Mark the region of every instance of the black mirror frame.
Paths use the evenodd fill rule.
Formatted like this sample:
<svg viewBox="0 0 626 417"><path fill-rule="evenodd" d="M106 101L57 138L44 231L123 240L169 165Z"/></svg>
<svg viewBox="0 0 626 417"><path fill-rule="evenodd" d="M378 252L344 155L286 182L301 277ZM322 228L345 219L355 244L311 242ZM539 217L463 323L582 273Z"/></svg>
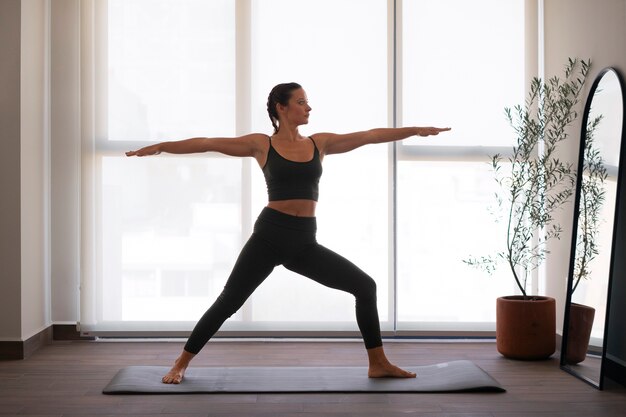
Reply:
<svg viewBox="0 0 626 417"><path fill-rule="evenodd" d="M600 390L604 388L605 361L608 340L612 282L615 275L614 266L616 253L617 223L620 207L626 204L620 193L620 184L624 181L626 158L626 132L624 128L626 112L626 96L624 88L624 82L619 71L612 67L605 67L596 77L589 91L585 106L582 120L578 163L575 196L570 258L563 326L563 332L561 345L560 368ZM617 178L616 197L614 211L614 221L611 242L611 249L606 306L606 313L599 380L595 381L578 373L566 364L565 357L567 350L568 331L570 318L570 309L571 303L578 228L580 196L581 192L583 164L586 136L586 130L592 101L601 79L609 72L613 72L617 78L620 85L622 101L622 129L620 137L620 146Z"/></svg>

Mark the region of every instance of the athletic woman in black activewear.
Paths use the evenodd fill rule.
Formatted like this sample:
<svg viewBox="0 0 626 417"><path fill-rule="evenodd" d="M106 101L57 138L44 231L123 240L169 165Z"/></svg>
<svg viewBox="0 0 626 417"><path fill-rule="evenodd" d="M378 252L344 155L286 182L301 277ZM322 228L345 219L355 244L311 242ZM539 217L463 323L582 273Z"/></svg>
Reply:
<svg viewBox="0 0 626 417"><path fill-rule="evenodd" d="M296 83L278 84L269 95L267 108L274 130L273 136L254 134L233 138L196 138L156 144L125 153L129 156L147 156L161 153L183 154L212 151L239 157L254 157L263 171L268 189L268 202L255 223L253 233L243 248L221 294L198 322L173 367L161 380L165 383L180 383L191 360L217 331L226 319L236 312L276 266L280 265L329 287L349 292L355 296L357 323L362 334L369 359L368 377L415 377L414 373L400 369L388 361L383 350L377 310L375 281L351 262L317 243L315 210L318 197L318 183L322 173L322 160L327 155L347 152L367 144L390 142L410 137L435 135L450 128L419 127L385 128L347 134L318 133L308 137L301 136L297 127L307 124L311 110L304 90Z"/></svg>

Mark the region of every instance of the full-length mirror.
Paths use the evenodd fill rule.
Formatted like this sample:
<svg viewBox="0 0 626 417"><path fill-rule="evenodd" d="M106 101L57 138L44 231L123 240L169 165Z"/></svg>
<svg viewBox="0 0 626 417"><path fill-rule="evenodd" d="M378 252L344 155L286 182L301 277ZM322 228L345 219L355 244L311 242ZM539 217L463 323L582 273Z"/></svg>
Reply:
<svg viewBox="0 0 626 417"><path fill-rule="evenodd" d="M561 367L591 384L601 389L603 384L603 360L606 346L608 299L613 272L611 267L612 263L617 196L624 111L622 81L618 71L607 67L598 76L591 87L583 115L579 158L572 245L561 355Z"/></svg>

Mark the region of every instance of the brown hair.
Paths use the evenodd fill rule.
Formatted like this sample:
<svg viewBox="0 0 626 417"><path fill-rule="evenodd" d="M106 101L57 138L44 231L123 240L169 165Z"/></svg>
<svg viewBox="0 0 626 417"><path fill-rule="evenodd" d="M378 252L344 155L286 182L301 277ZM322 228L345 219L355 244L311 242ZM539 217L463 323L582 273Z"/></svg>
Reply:
<svg viewBox="0 0 626 417"><path fill-rule="evenodd" d="M278 124L279 119L277 110L275 105L280 104L286 106L294 90L302 88L298 83L293 82L289 83L277 84L271 91L268 97L267 106L267 110L274 129L274 133L278 132Z"/></svg>

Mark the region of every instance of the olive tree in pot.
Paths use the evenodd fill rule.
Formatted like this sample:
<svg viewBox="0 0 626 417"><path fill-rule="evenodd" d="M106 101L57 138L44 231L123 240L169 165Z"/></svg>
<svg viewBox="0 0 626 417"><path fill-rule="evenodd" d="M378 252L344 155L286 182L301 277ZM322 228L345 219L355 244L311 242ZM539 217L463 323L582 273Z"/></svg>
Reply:
<svg viewBox="0 0 626 417"><path fill-rule="evenodd" d="M557 153L558 146L568 138L567 129L578 116L576 109L590 66L590 62L577 59L569 59L565 69L565 80L555 76L545 81L538 78L532 80L525 104L505 109L506 116L516 136L516 143L513 147L511 156L505 159L501 154L492 155L491 162L495 179L500 188L496 196L497 207L505 222L506 246L495 254L481 257L471 257L463 262L492 273L501 262L507 264L521 294L499 297L496 304L496 341L498 351L506 357L518 359L545 359L555 352L556 321L555 312L555 300L550 297L527 294L527 286L531 274L545 259L548 252L546 245L551 239L559 239L562 229L554 217L555 211L561 208L572 196L575 183L575 175L572 164L559 159Z"/></svg>
<svg viewBox="0 0 626 417"><path fill-rule="evenodd" d="M580 195L579 212L573 274L572 293L577 289L582 280L590 279L591 273L590 264L599 253L597 241L601 219L600 213L605 200L605 192L604 183L608 176L607 170L600 152L595 146L594 139L594 134L602 119L602 114L588 121L585 131L585 138L580 183ZM570 310L570 318L568 326L568 346L565 358L567 364L576 364L586 359L595 313L595 308L583 304L571 303Z"/></svg>

